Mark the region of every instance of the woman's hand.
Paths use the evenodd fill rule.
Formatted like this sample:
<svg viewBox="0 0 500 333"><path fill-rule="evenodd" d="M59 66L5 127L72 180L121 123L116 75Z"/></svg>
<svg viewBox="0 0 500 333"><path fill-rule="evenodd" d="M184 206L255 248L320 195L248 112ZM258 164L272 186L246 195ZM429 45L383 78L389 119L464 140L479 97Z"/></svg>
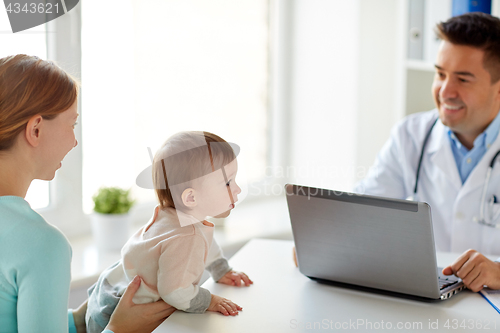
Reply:
<svg viewBox="0 0 500 333"><path fill-rule="evenodd" d="M78 333L86 333L86 325L85 318L87 307L88 300L85 301L85 302L80 305L77 309L73 311L73 316L77 332Z"/></svg>
<svg viewBox="0 0 500 333"><path fill-rule="evenodd" d="M154 303L142 304L135 304L132 300L141 283L141 278L137 275L127 288L111 317L108 326L105 328L117 333L150 333L155 329L169 316L173 313L176 309L168 304L161 300Z"/></svg>

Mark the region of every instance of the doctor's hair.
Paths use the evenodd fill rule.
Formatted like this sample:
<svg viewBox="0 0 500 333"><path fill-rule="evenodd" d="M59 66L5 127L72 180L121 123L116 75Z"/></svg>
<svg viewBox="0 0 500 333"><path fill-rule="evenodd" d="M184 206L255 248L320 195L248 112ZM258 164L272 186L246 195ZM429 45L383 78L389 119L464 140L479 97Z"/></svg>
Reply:
<svg viewBox="0 0 500 333"><path fill-rule="evenodd" d="M462 15L453 17L444 22L437 23L435 30L437 37L442 40L447 41L453 44L474 47L484 51L483 67L490 73L492 84L497 82L500 78L500 19L491 15L479 12L473 12Z"/></svg>
<svg viewBox="0 0 500 333"><path fill-rule="evenodd" d="M34 56L19 54L0 59L0 152L10 150L14 145L17 137L25 128L31 117L41 115L43 119L51 120L71 107L78 98L79 82L51 61L46 61Z"/></svg>
<svg viewBox="0 0 500 333"><path fill-rule="evenodd" d="M220 137L212 133L197 131L187 131L177 133L169 138L156 153L153 160L152 174L154 189L162 209L167 207L178 208L184 207L176 207L175 202L180 203L180 198L184 190L199 185L197 179L223 167L231 162L237 157L230 144Z"/></svg>

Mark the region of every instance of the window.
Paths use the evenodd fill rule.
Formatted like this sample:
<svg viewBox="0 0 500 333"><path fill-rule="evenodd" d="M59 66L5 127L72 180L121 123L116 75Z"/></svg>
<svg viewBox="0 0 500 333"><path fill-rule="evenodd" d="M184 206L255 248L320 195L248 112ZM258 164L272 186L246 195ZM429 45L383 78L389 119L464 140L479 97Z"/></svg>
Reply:
<svg viewBox="0 0 500 333"><path fill-rule="evenodd" d="M16 54L20 54L35 55L43 59L47 59L46 36L46 26L45 24L14 34L12 32L6 10L0 10L0 58ZM49 182L37 180L32 182L25 199L30 203L31 207L36 209L49 206Z"/></svg>
<svg viewBox="0 0 500 333"><path fill-rule="evenodd" d="M92 208L91 197L100 186L118 186L133 189L134 195L140 203L155 200L153 191L141 189L134 185L136 176L151 163L148 147L154 152L171 135L182 130L202 130L212 132L241 146L239 181L250 183L263 179L268 161L268 39L268 0L214 0L122 1L100 2L100 11L82 2L82 75L83 189L84 211L89 212Z"/></svg>

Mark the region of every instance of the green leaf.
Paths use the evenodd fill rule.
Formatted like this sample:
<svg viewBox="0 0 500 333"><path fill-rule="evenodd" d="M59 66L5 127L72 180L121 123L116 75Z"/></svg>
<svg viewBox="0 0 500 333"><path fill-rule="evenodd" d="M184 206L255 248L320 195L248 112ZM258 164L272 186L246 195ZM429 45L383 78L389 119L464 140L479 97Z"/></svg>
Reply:
<svg viewBox="0 0 500 333"><path fill-rule="evenodd" d="M92 198L94 202L94 211L98 213L105 214L124 214L128 212L135 202L135 200L130 199L130 189L126 190L116 187L101 187L98 191Z"/></svg>

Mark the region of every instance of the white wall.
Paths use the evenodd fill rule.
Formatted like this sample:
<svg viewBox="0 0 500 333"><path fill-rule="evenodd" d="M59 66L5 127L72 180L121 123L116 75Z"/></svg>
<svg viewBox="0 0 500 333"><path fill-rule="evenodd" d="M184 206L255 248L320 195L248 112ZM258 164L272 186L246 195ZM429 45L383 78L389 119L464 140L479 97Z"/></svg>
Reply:
<svg viewBox="0 0 500 333"><path fill-rule="evenodd" d="M306 185L350 191L355 181L365 176L376 155L389 136L391 127L399 117L394 95L398 53L398 12L398 0L354 0L350 1L332 0L295 0L286 3L291 6L290 15L289 47L290 79L288 111L290 127L289 139L290 151L288 181Z"/></svg>
<svg viewBox="0 0 500 333"><path fill-rule="evenodd" d="M321 0L296 0L292 12L291 68L290 107L291 124L290 143L291 147L290 168L288 174L290 181L305 185L339 189L348 189L352 186L353 164L355 162L358 70L359 54L359 46L357 37L359 33L359 1Z"/></svg>
<svg viewBox="0 0 500 333"><path fill-rule="evenodd" d="M402 12L397 8L401 0L360 0L360 7L359 51L360 55L358 64L359 68L357 94L358 104L356 125L357 129L356 144L356 180L363 178L375 159L376 155L389 136L391 128L400 116L395 102L397 66L399 66L398 60L399 34L401 29L398 15Z"/></svg>

